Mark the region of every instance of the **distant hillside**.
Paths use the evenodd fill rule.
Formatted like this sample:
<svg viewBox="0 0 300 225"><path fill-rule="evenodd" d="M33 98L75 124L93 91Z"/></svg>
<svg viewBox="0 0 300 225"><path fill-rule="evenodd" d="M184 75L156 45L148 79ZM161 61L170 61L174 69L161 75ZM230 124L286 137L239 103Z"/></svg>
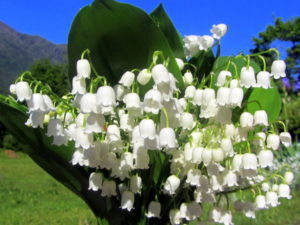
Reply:
<svg viewBox="0 0 300 225"><path fill-rule="evenodd" d="M21 72L25 70L37 60L43 58L47 58L54 62L65 62L67 57L67 50L66 45L57 45L50 42L38 36L23 34L19 33L7 25L0 21L0 92L7 92L9 85Z"/></svg>

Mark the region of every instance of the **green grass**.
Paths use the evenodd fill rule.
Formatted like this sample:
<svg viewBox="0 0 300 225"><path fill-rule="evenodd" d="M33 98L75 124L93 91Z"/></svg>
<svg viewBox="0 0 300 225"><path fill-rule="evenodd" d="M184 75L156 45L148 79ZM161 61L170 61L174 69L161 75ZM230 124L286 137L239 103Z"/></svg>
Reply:
<svg viewBox="0 0 300 225"><path fill-rule="evenodd" d="M56 181L39 167L28 157L19 153L20 158L13 159L9 158L0 150L0 225L95 225L95 218L84 202L66 188ZM241 214L234 215L234 221L236 225L300 225L300 190L297 191L293 190L293 200L282 200L281 206L269 210L257 212L255 220L249 219Z"/></svg>
<svg viewBox="0 0 300 225"><path fill-rule="evenodd" d="M40 168L28 157L20 153L20 158L13 159L9 158L1 151L0 156L0 225L47 225L86 225L95 224L95 218L89 209L83 201L54 179Z"/></svg>

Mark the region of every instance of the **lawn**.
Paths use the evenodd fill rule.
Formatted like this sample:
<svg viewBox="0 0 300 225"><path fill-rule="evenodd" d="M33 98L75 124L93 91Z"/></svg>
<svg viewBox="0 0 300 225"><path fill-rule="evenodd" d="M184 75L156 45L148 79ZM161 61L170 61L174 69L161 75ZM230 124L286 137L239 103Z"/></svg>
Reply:
<svg viewBox="0 0 300 225"><path fill-rule="evenodd" d="M19 158L10 158L1 151L0 154L0 224L4 225L90 225L95 224L95 219L89 209L84 202L47 174L41 169L28 157L22 154L18 154ZM281 206L270 210L257 212L257 220L246 219L243 215L237 215L235 222L236 225L300 225L300 190L293 192L293 200L283 200Z"/></svg>

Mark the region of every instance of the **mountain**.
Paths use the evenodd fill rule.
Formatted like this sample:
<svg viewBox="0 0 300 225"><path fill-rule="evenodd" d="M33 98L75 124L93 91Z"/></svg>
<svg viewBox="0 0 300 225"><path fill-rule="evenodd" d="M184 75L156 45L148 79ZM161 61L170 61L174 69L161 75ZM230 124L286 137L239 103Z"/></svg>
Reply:
<svg viewBox="0 0 300 225"><path fill-rule="evenodd" d="M41 37L25 34L20 33L16 31L12 28L0 21L0 92L7 92L9 86L19 74L30 67L36 60L45 58L49 59L53 62L59 62L61 63L66 62L67 56L67 49L66 45L60 45L54 44Z"/></svg>

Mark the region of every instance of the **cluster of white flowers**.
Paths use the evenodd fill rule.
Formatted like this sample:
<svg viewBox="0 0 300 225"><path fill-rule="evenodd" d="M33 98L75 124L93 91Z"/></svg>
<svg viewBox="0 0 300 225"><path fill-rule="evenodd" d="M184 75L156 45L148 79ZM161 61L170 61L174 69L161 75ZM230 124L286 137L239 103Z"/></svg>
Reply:
<svg viewBox="0 0 300 225"><path fill-rule="evenodd" d="M75 149L71 162L74 166L78 165L95 169L89 176L89 191L100 191L102 197L113 197L119 199L121 209L130 211L135 209L135 196L143 194L144 186L141 174L141 170L151 170L150 151L158 151L166 156L165 164L169 166L170 174L163 178L163 184L154 197L150 200L146 216L160 218L163 211L167 210L172 224L179 224L185 221L202 221L202 204L213 202L214 206L210 213L210 218L212 222L228 225L232 224L232 210L243 211L247 217L255 218L255 211L279 205L278 198L291 198L289 185L293 178L293 173L286 170L284 177L277 173L269 175L262 169L272 167L274 158L273 151L278 151L281 142L286 147L291 145L291 135L286 131L277 134L275 124L270 124L266 111L260 109L253 114L246 111L241 113L238 121L233 124L233 110L245 104L243 88L271 88L270 78L285 77L285 61L277 60L273 62L271 73L264 71L255 75L254 69L246 64L234 78L229 70L220 71L215 85L211 79L209 86L202 82L198 83L191 72L184 73L185 91L182 96L176 85L176 80L164 64L155 64L149 68L143 69L137 74L131 71L124 72L118 84L113 87L108 86L105 78L97 75L95 79L91 79L91 67L88 60L80 59L77 63L77 75L73 79L71 93L61 98L49 92L49 88L38 82L29 85L25 78L26 74L20 77L15 84L11 86L11 92L15 94L20 102L26 101L29 111L29 119L25 124L34 128L47 126L46 136L53 137L53 145L66 145L70 142L75 142ZM241 197L230 207L231 193L252 188L256 192L253 201L246 201ZM160 201L160 195L168 195L174 199L180 193L187 193L188 198L182 196L179 201L165 209ZM221 24L213 27L214 38L220 39L226 32L227 27ZM139 89L150 82L151 88L142 97ZM207 40L197 44L200 50L211 47ZM226 196L227 208L219 199ZM184 64L178 59L178 66L184 70ZM89 89L85 86L89 78ZM190 41L190 52L193 46ZM276 183L270 185L275 179ZM34 90L30 89L35 85Z"/></svg>
<svg viewBox="0 0 300 225"><path fill-rule="evenodd" d="M202 50L206 50L213 47L215 39L219 41L226 33L228 28L227 29L227 25L223 24L219 24L217 25L213 25L212 29L210 30L213 35L212 36L208 35L199 36L195 35L191 35L185 36L184 41L184 47L186 56L189 57L195 56L198 52Z"/></svg>

